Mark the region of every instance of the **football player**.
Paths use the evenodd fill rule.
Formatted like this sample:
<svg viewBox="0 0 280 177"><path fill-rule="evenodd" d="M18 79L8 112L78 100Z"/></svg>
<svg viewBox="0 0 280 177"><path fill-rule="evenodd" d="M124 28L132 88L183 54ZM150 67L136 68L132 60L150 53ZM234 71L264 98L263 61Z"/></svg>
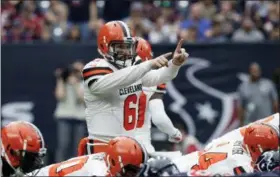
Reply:
<svg viewBox="0 0 280 177"><path fill-rule="evenodd" d="M163 99L162 101L163 96L166 92L166 84L162 84L152 87L143 87L143 92L141 93L140 100L146 107L142 107L141 111L138 112L138 116L144 119L144 123L142 127L136 129L135 138L143 143L146 149L149 153L155 152L155 150L151 143L151 119L155 125L163 132L169 135L169 141L176 143L182 141L182 136L179 130L175 128L166 113L164 108ZM145 61L150 60L154 57L152 51L150 44L144 39L136 36L136 51L137 55L135 61L135 65L139 64ZM78 154L81 155L90 154L93 147L90 147L92 143L90 142L88 138L85 138L80 141L78 150ZM93 144L98 148L106 146L107 142L101 142L97 143Z"/></svg>
<svg viewBox="0 0 280 177"><path fill-rule="evenodd" d="M148 152L151 153L155 151L155 150L151 143L151 120L159 130L169 135L169 142L179 143L182 139L182 134L178 129L173 126L173 124L168 116L165 111L163 100L162 101L163 97L166 92L166 84L162 84L152 87L143 87L143 92L141 96L145 97L146 107L143 112L140 113L145 117L144 121L144 125L140 128L138 128L135 138L140 141L144 144ZM145 61L150 60L154 57L152 51L150 44L144 38L136 37L137 43L136 51L138 56L137 55L135 64L139 64Z"/></svg>
<svg viewBox="0 0 280 177"><path fill-rule="evenodd" d="M212 174L231 175L239 175L243 173L250 173L254 171L254 165L257 159L261 154L262 152L270 150L277 150L278 146L278 134L276 130L272 127L266 124L253 124L246 128L244 135L244 141L232 140L227 140L218 144L213 145L208 149L204 151L196 152L183 156L173 161L181 172L188 172L192 170L204 170Z"/></svg>
<svg viewBox="0 0 280 177"><path fill-rule="evenodd" d="M190 172L186 173L180 173L177 167L173 162L168 159L160 157L159 158L149 159L147 163L144 165L142 167L138 174L136 175L137 177L144 176L144 177L151 176L205 176L216 176L218 177L226 175L215 174L211 174L209 171L201 170L191 170ZM245 173L240 176L279 176L279 171L280 167L279 160L279 151L266 151L259 157L255 165L255 168L257 172L251 173Z"/></svg>
<svg viewBox="0 0 280 177"><path fill-rule="evenodd" d="M113 21L105 24L100 30L98 36L98 50L103 58L93 60L86 65L83 70L84 86L84 97L86 105L86 119L90 144L95 145L89 150L93 153L106 151L106 145L110 139L120 135L135 136L136 130L144 125L144 117L141 113L145 107L145 99L142 95L142 86L149 87L161 84L169 81L176 76L180 67L189 56L181 46L184 40L180 40L174 53L172 60L168 61L167 58L171 53L164 54L152 60L146 61L137 65L133 65L135 61L136 51L135 41L130 31L125 23L121 21Z"/></svg>
<svg viewBox="0 0 280 177"><path fill-rule="evenodd" d="M225 141L230 139L233 140L243 141L246 128L251 125L262 123L267 124L271 126L277 131L277 132L279 136L279 121L280 123L279 117L279 113L276 113L272 115L254 122L250 124L239 128L227 133L224 135L216 139L215 139L206 146L205 149L209 149L212 146L216 144L218 144Z"/></svg>
<svg viewBox="0 0 280 177"><path fill-rule="evenodd" d="M2 171L2 176L19 176L23 174L34 170L43 166L43 158L46 154L46 150L44 140L42 135L40 131L36 126L31 123L26 122L22 121L16 121L4 126L1 130L1 149Z"/></svg>
<svg viewBox="0 0 280 177"><path fill-rule="evenodd" d="M37 170L33 172L26 175L27 176L135 176L139 171L141 165L147 161L147 154L145 148L139 143L135 140L131 138L127 137L117 137L109 141L106 153L98 153L89 155L81 156L64 161L59 163L53 164Z"/></svg>

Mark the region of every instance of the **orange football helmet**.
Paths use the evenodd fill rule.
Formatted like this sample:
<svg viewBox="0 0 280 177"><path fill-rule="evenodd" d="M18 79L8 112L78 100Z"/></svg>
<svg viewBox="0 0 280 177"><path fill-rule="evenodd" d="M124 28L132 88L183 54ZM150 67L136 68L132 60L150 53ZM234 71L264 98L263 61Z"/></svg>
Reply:
<svg viewBox="0 0 280 177"><path fill-rule="evenodd" d="M24 173L27 173L39 168L44 164L42 159L46 153L45 143L42 135L39 129L34 125L30 123L22 121L15 121L5 126L1 129L2 149L2 157L9 165L14 171L20 171Z"/></svg>
<svg viewBox="0 0 280 177"><path fill-rule="evenodd" d="M120 21L111 21L102 26L99 32L97 41L98 45L98 50L102 56L103 55L109 61L117 66L117 67L122 68L127 66L131 66L133 64L136 53L135 45L135 41L128 26L124 22Z"/></svg>
<svg viewBox="0 0 280 177"><path fill-rule="evenodd" d="M276 150L278 149L279 141L279 132L273 127L269 125L265 124L253 124L246 128L244 136L244 144L247 150L250 154L253 162L256 162L257 158L262 154L262 152L270 150Z"/></svg>
<svg viewBox="0 0 280 177"><path fill-rule="evenodd" d="M105 160L109 170L110 176L115 176L119 175L124 176L135 176L140 169L141 164L146 162L147 160L147 153L144 147L135 140L131 138L127 137L116 137L109 142L106 157L105 155Z"/></svg>
<svg viewBox="0 0 280 177"><path fill-rule="evenodd" d="M136 37L137 44L136 51L137 54L142 60L143 61L149 60L153 58L153 55L151 46L149 42L144 39L140 37Z"/></svg>

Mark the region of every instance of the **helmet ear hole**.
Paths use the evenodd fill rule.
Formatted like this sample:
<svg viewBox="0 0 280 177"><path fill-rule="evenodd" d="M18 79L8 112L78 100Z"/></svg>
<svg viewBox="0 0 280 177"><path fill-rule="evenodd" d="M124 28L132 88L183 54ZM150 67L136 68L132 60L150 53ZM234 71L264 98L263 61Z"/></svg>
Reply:
<svg viewBox="0 0 280 177"><path fill-rule="evenodd" d="M136 145L134 143L134 148L137 149Z"/></svg>

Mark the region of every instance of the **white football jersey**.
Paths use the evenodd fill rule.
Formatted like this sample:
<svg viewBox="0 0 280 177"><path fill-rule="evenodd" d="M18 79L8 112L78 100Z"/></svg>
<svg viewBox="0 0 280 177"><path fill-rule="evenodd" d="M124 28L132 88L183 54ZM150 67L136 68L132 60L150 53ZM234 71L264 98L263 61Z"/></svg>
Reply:
<svg viewBox="0 0 280 177"><path fill-rule="evenodd" d="M135 138L143 144L149 153L154 152L155 150L151 143L151 124L152 119L151 114L148 107L150 99L154 93L166 93L166 84L160 84L160 85L152 87L143 87L143 92L142 96L146 98L145 100L146 100L144 104L142 105L145 105L145 108L141 114L145 113L144 114L145 117L143 126L141 128L137 128L137 132L136 133ZM144 103L144 100L143 101Z"/></svg>
<svg viewBox="0 0 280 177"><path fill-rule="evenodd" d="M69 160L54 164L44 167L38 170L36 170L26 175L29 176L105 176L108 174L107 171L107 167L105 162L104 159L105 154L103 153L97 153L99 154L95 154L77 157L69 159Z"/></svg>
<svg viewBox="0 0 280 177"><path fill-rule="evenodd" d="M135 137L136 130L143 127L145 120L146 98L142 91L142 86L150 87L164 83L169 81L177 75L179 67L174 65L170 61L168 67L164 67L157 70L151 70L151 61L147 61L140 64L122 69L119 70L105 59L96 59L86 64L83 71L84 85L84 98L86 105L86 119L89 137L107 141L116 136L128 136Z"/></svg>
<svg viewBox="0 0 280 177"><path fill-rule="evenodd" d="M279 134L279 113L276 113L272 115L254 122L245 126L239 128L229 132L222 136L216 139L212 140L205 148L205 150L209 149L212 146L216 144L218 144L227 140L234 140L243 141L245 130L247 127L253 124L258 123L264 123L269 125L275 128L278 132Z"/></svg>
<svg viewBox="0 0 280 177"><path fill-rule="evenodd" d="M190 154L183 156L173 161L181 172L189 172L192 170L203 170L212 174L231 175L229 176L240 174L246 172L246 173L253 172L253 168L251 165L251 158L242 147L242 141L227 141L209 149L206 151L194 152Z"/></svg>

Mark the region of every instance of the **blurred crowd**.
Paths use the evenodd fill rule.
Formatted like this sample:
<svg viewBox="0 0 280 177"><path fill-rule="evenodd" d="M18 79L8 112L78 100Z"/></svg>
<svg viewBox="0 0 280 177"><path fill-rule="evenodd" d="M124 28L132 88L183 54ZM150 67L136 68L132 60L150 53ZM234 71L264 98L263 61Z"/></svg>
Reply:
<svg viewBox="0 0 280 177"><path fill-rule="evenodd" d="M22 41L29 42L36 41L53 42L70 41L95 41L100 26L108 21L115 20L122 20L129 24L130 28L134 31L135 35L141 36L149 40L152 44L163 43L176 43L179 38L183 38L188 42L224 42L228 41L249 42L255 42L267 40L279 40L280 32L279 15L280 1L272 0L229 0L200 0L178 1L156 1L150 0L136 1L120 0L114 1L80 0L57 0L53 1L45 0L27 1L23 0L1 1L1 28L2 42L17 42Z"/></svg>

